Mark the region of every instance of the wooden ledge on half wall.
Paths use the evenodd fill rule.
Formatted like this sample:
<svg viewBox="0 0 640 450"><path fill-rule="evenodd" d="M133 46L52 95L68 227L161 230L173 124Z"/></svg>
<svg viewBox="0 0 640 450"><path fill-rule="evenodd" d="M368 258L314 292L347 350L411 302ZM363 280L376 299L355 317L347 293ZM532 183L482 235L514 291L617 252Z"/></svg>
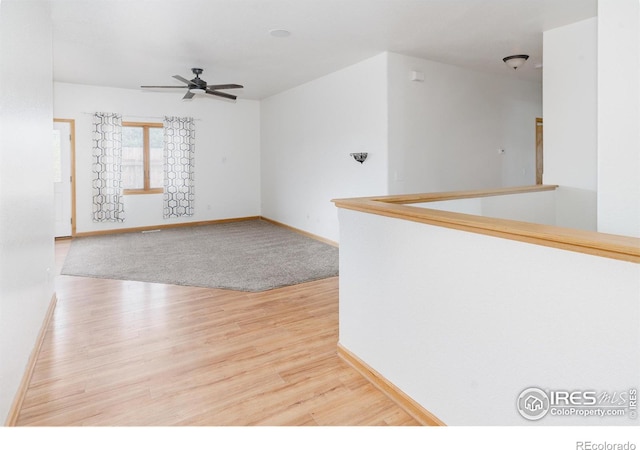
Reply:
<svg viewBox="0 0 640 450"><path fill-rule="evenodd" d="M425 207L405 206L411 204L515 194L539 192L556 190L558 185L535 185L528 186L469 191L461 191L357 198L337 199L332 200L337 207L352 210L460 230L567 250L636 263L640 263L640 238L616 235L556 226L539 224L431 209Z"/></svg>

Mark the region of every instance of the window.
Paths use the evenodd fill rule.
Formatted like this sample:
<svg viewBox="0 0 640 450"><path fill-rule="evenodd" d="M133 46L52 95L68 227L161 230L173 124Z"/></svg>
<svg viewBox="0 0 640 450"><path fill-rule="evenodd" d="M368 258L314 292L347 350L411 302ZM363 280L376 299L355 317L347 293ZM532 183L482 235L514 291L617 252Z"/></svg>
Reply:
<svg viewBox="0 0 640 450"><path fill-rule="evenodd" d="M123 122L122 127L122 181L124 194L149 194L162 193L164 182L163 157L163 125L159 123L143 123Z"/></svg>

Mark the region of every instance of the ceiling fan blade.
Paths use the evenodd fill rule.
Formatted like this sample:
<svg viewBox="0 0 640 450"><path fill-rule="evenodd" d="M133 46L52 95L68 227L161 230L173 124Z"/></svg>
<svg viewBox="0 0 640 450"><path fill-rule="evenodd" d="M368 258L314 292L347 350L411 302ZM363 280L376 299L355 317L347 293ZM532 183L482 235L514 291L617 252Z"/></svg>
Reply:
<svg viewBox="0 0 640 450"><path fill-rule="evenodd" d="M139 86L142 88L177 88L179 89L184 88L188 88L188 86Z"/></svg>
<svg viewBox="0 0 640 450"><path fill-rule="evenodd" d="M195 95L196 94L190 91L192 90L190 90L183 96L183 100L187 100L192 99Z"/></svg>
<svg viewBox="0 0 640 450"><path fill-rule="evenodd" d="M193 84L190 81L179 75L175 75L172 77L189 85Z"/></svg>
<svg viewBox="0 0 640 450"><path fill-rule="evenodd" d="M227 98L232 100L236 100L237 97L233 95L217 91L209 89L206 89L206 93L222 97Z"/></svg>
<svg viewBox="0 0 640 450"><path fill-rule="evenodd" d="M217 85L207 85L207 88L212 90L225 89L230 89L243 88L244 86L237 84L219 84Z"/></svg>

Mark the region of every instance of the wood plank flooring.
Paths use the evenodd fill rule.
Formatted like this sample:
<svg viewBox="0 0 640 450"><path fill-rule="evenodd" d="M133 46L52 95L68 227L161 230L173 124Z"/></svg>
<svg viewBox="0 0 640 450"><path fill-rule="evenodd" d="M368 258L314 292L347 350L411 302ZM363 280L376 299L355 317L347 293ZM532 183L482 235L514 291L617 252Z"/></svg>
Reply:
<svg viewBox="0 0 640 450"><path fill-rule="evenodd" d="M416 421L337 357L338 323L338 279L334 278L258 293L251 293L126 281L58 276L56 282L58 303L18 418L18 425L57 426L161 426L184 425L194 426L303 425L419 425ZM56 246L57 263L60 267L71 241L57 241Z"/></svg>

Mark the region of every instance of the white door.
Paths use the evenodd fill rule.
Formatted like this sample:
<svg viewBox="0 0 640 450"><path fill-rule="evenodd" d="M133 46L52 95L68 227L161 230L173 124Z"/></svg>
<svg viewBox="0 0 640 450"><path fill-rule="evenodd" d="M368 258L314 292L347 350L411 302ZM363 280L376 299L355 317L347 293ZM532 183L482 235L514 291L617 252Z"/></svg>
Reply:
<svg viewBox="0 0 640 450"><path fill-rule="evenodd" d="M67 121L54 121L53 140L54 162L54 187L55 221L55 237L66 237L72 235L72 226L71 221L72 217L71 206L71 146L72 140L71 123Z"/></svg>

